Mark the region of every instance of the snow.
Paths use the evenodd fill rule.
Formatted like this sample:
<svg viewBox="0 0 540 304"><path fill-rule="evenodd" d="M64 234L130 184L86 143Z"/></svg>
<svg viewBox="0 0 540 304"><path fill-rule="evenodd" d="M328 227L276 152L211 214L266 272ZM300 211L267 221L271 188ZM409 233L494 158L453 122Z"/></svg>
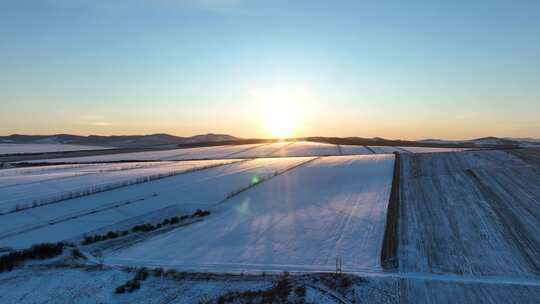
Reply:
<svg viewBox="0 0 540 304"><path fill-rule="evenodd" d="M48 159L44 160L35 160L34 162L66 163L79 162L83 163L100 162L127 161L125 160L136 161L144 161L184 160L220 159L231 158L240 158L235 155L262 145L260 144L254 144L252 145L233 145L177 149L153 151L126 153L113 154L93 156Z"/></svg>
<svg viewBox="0 0 540 304"><path fill-rule="evenodd" d="M165 162L141 163L99 164L82 166L36 167L32 169L8 169L0 173L0 211L10 211L19 206L28 206L51 202L78 193L103 189L115 185L121 185L135 181L140 178L174 174L200 167L214 165L230 161L213 160L207 161Z"/></svg>
<svg viewBox="0 0 540 304"><path fill-rule="evenodd" d="M349 269L379 269L379 261L393 169L393 155L327 157L318 159L270 180L220 205L219 210L204 221L161 235L106 257L107 262L116 264L137 265L164 265L187 269L222 271L234 269L255 270L334 270L335 259L339 257L343 260L343 267Z"/></svg>
<svg viewBox="0 0 540 304"><path fill-rule="evenodd" d="M467 150L469 149L463 148L448 148L428 147L398 147L396 148L401 149L411 153L429 153L450 152L458 152ZM401 154L401 151L397 151L400 152Z"/></svg>
<svg viewBox="0 0 540 304"><path fill-rule="evenodd" d="M265 178L312 158L271 158L250 160L174 176L82 197L0 216L1 225L0 232L0 247L4 246L20 248L39 242L53 242L75 237L93 230L173 205L183 205L190 214L197 208L208 208L223 200L232 192L250 185L254 176ZM203 165L209 162L218 163L223 161L196 161L195 164ZM179 162L188 164L192 162ZM54 225L48 224L55 221Z"/></svg>
<svg viewBox="0 0 540 304"><path fill-rule="evenodd" d="M399 263L400 271L445 274L495 276L538 276L540 266L538 258L540 254L540 210L537 205L540 200L540 173L537 166L530 165L507 151L471 151L456 153L402 155L402 185L400 214Z"/></svg>
<svg viewBox="0 0 540 304"><path fill-rule="evenodd" d="M127 161L155 161L178 160L189 160L247 158L282 157L325 156L350 155L385 154L391 154L395 152L402 153L425 153L459 151L464 150L457 148L402 147L383 146L338 145L323 143L302 141L296 142L281 142L257 144L232 145L176 149L114 154L89 156L34 160L29 162L68 163L81 163L104 162Z"/></svg>
<svg viewBox="0 0 540 304"><path fill-rule="evenodd" d="M375 152L377 154L391 154L395 152L402 153L409 153L409 151L397 147L391 146L369 146L369 148Z"/></svg>
<svg viewBox="0 0 540 304"><path fill-rule="evenodd" d="M0 154L8 154L31 153L58 152L67 151L92 150L96 150L109 149L112 147L92 146L79 145L59 144L20 144L0 143Z"/></svg>
<svg viewBox="0 0 540 304"><path fill-rule="evenodd" d="M78 267L60 266L51 266L38 268L26 268L0 274L0 303L56 303L60 304L83 303L136 303L153 304L172 303L176 304L215 303L218 297L230 292L267 290L273 287L279 278L275 276L250 276L183 274L176 276L172 275L156 277L151 272L147 279L140 281L140 288L132 293L116 294L114 289L135 277L135 273L113 268L103 268L87 266ZM338 294L326 287L324 291L310 287L316 285L322 287L317 277L313 276L306 286L306 303L318 303L322 304L349 303L337 300L329 294ZM289 277L293 287L302 285L308 279ZM373 282L368 289L376 289L381 286L378 282ZM355 289L361 292L369 286L355 285ZM296 304L295 293L292 289L289 296ZM371 301L373 296L363 298ZM241 303L247 303L245 298ZM370 294L377 293L371 290Z"/></svg>
<svg viewBox="0 0 540 304"><path fill-rule="evenodd" d="M360 155L373 154L369 149L364 146L356 145L339 145L340 150L343 155Z"/></svg>
<svg viewBox="0 0 540 304"><path fill-rule="evenodd" d="M236 154L235 157L242 158L270 157L273 156L278 151L292 144L292 142L274 142L276 143L271 143L260 145L253 149Z"/></svg>
<svg viewBox="0 0 540 304"><path fill-rule="evenodd" d="M339 151L336 145L323 143L313 142L293 142L289 145L282 146L284 147L278 150L271 155L275 157L300 156L313 156L336 155L340 155Z"/></svg>

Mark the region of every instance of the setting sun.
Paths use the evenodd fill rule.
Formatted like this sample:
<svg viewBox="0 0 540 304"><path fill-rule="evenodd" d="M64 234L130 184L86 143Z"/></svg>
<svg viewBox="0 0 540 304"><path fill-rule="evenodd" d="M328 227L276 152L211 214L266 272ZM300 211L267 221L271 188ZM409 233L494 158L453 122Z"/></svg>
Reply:
<svg viewBox="0 0 540 304"><path fill-rule="evenodd" d="M266 120L266 127L269 131L273 137L283 138L291 136L293 132L295 125L295 118L293 113L289 112L285 109L276 109L276 110L268 114Z"/></svg>
<svg viewBox="0 0 540 304"><path fill-rule="evenodd" d="M305 104L307 97L307 91L304 89L280 88L276 88L269 90L261 90L252 92L260 106L261 116L265 131L272 137L281 138L293 137L301 122L301 118L299 109Z"/></svg>

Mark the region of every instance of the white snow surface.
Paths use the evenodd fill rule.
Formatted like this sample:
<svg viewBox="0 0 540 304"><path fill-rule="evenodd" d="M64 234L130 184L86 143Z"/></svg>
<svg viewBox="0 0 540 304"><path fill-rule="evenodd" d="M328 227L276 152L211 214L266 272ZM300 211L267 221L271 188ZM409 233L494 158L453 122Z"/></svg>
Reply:
<svg viewBox="0 0 540 304"><path fill-rule="evenodd" d="M380 270L379 261L385 224L387 207L391 185L394 159L393 155L368 155L320 158L272 179L221 204L218 211L201 222L160 235L119 252L112 253L105 258L107 263L129 265L160 265L179 268L215 271L246 270L263 271L276 269L298 271L335 269L336 258L342 258L344 269L367 269Z"/></svg>
<svg viewBox="0 0 540 304"><path fill-rule="evenodd" d="M10 211L19 206L27 206L44 203L71 193L103 188L107 186L129 182L142 177L155 176L161 174L170 174L231 161L232 160L211 160L205 161L163 162L120 163L108 164L71 165L8 169L0 171L0 211Z"/></svg>
<svg viewBox="0 0 540 304"><path fill-rule="evenodd" d="M0 154L8 154L31 153L58 152L67 151L92 150L96 150L109 149L112 147L92 146L79 145L59 144L18 144L4 143L0 143Z"/></svg>
<svg viewBox="0 0 540 304"><path fill-rule="evenodd" d="M465 148L448 148L428 147L393 147L399 149L404 150L410 153L429 153L448 152L458 152L468 150L470 149ZM403 153L403 152L398 150L398 152Z"/></svg>
<svg viewBox="0 0 540 304"><path fill-rule="evenodd" d="M4 215L0 215L0 247L24 248L36 243L49 242L55 242L76 237L94 230L174 205L182 205L189 214L198 208L207 209L225 199L229 193L246 187L250 185L254 177L265 178L312 158L270 158L249 160L188 173L90 195ZM197 165L210 162L218 163L222 161L196 161ZM173 216L167 213L164 217ZM49 225L52 221L55 225Z"/></svg>
<svg viewBox="0 0 540 304"><path fill-rule="evenodd" d="M89 163L96 162L129 161L147 161L182 160L192 160L215 159L242 158L236 155L240 154L262 145L263 144L249 144L245 145L232 145L205 147L164 150L115 154L92 156L61 158L31 161L34 162L64 163Z"/></svg>
<svg viewBox="0 0 540 304"><path fill-rule="evenodd" d="M312 142L304 142L301 141L297 142L293 142L287 145L285 145L280 149L273 153L272 156L276 157L299 156L317 156L336 155L340 155L337 145L324 143Z"/></svg>
<svg viewBox="0 0 540 304"><path fill-rule="evenodd" d="M391 154L395 152L404 153L425 153L459 151L464 149L444 148L404 147L382 146L342 145L338 145L314 142L298 141L299 142L281 142L257 144L233 145L177 149L115 154L91 156L37 160L29 161L33 162L64 163L83 163L102 162L125 161L154 161L177 160L189 160L247 158L282 157L323 156L352 155L361 155L374 154L371 150L378 154Z"/></svg>

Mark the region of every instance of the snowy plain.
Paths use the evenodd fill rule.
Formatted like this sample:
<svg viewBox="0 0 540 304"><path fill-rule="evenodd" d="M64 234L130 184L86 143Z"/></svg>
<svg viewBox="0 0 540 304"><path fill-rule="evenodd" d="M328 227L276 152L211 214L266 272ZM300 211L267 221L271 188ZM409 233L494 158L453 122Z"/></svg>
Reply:
<svg viewBox="0 0 540 304"><path fill-rule="evenodd" d="M527 158L516 157L512 152L492 150L494 151L469 151L457 153L435 154L414 154L402 156L402 199L399 254L400 270L404 272L422 272L427 273L492 276L499 275L535 277L540 281L540 207L540 171L534 162L527 163Z"/></svg>
<svg viewBox="0 0 540 304"><path fill-rule="evenodd" d="M378 269L394 162L394 155L369 155L365 156L348 156L320 158L270 180L221 204L218 211L204 221L156 237L119 252L112 253L105 258L108 263L130 265L161 265L183 269L216 271L245 270L263 271L278 270L331 270L335 268L336 258L342 258L344 269Z"/></svg>
<svg viewBox="0 0 540 304"><path fill-rule="evenodd" d="M113 154L90 156L44 159L29 161L31 163L39 163L43 162L52 163L83 163L104 162L127 161L155 161L178 160L193 160L214 159L247 158L284 157L323 156L354 155L380 154L405 153L428 153L461 151L464 149L458 148L403 147L383 146L339 145L324 143L301 141L296 142L281 142L257 144L233 145L218 146L164 150Z"/></svg>
<svg viewBox="0 0 540 304"><path fill-rule="evenodd" d="M7 169L0 172L0 211L7 212L23 206L27 207L56 201L75 193L83 193L87 191L98 191L115 185L119 186L136 181L141 178L154 177L162 175L172 175L189 170L230 162L235 160L209 160L207 161L163 162L158 162L98 164L79 166L55 166Z"/></svg>
<svg viewBox="0 0 540 304"><path fill-rule="evenodd" d="M225 165L174 176L72 199L8 214L0 215L0 246L20 248L29 246L39 242L53 242L75 237L84 233L125 220L174 205L182 205L188 214L199 208L208 208L222 201L231 193L251 185L255 177L259 180L274 176L277 173L313 158L270 158L240 161ZM196 161L192 163L201 165L209 162L221 163L217 161ZM192 162L179 162L188 164ZM164 217L171 215L167 213Z"/></svg>

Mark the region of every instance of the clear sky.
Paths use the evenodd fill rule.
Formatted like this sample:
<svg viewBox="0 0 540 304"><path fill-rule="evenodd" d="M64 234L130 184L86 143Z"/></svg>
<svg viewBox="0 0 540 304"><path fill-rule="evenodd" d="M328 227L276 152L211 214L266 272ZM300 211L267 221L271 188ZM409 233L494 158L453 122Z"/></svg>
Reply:
<svg viewBox="0 0 540 304"><path fill-rule="evenodd" d="M398 1L176 0L66 0L18 1L0 0L0 136L15 133L134 134L169 133L181 136L212 132L247 137L269 137L271 129L286 126L297 136L352 136L414 139L423 138L461 139L487 136L540 137L540 1L455 0Z"/></svg>

